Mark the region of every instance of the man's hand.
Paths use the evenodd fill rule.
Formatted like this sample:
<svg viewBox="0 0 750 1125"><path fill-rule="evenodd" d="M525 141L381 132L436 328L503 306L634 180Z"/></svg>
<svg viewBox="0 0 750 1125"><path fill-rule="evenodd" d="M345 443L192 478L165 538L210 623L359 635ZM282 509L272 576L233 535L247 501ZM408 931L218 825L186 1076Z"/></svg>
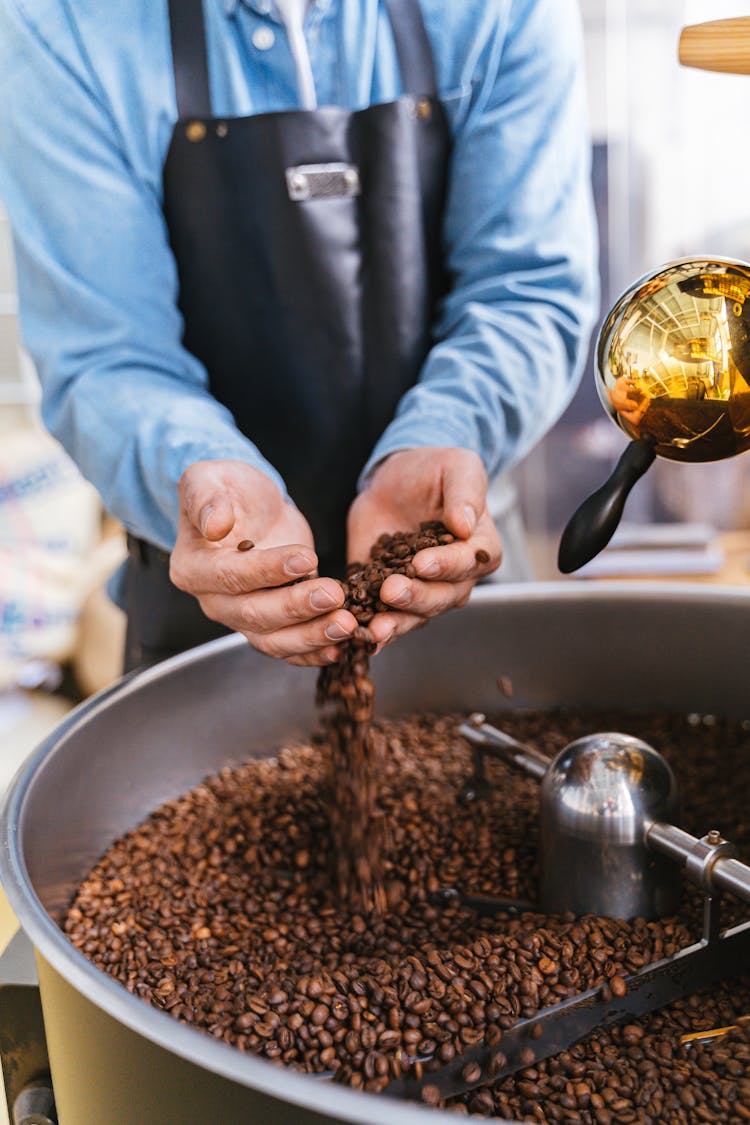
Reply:
<svg viewBox="0 0 750 1125"><path fill-rule="evenodd" d="M448 609L465 604L477 579L497 569L501 560L501 544L486 505L487 479L480 457L469 451L456 448L431 447L393 453L377 466L367 486L352 504L348 519L348 561L368 561L371 546L381 533L416 530L423 520L441 520L457 539L453 544L426 549L414 556L415 579L391 574L381 586L380 599L399 611L376 614L368 626L380 646Z"/></svg>
<svg viewBox="0 0 750 1125"><path fill-rule="evenodd" d="M206 616L242 634L258 650L296 665L325 665L338 659L338 646L358 625L352 614L340 608L345 600L341 584L332 578L313 578L317 564L310 527L302 515L261 471L238 461L206 461L193 464L184 472L179 482L180 516L177 539L171 558L170 578L178 588L195 596ZM247 542L254 544L253 549L243 549Z"/></svg>
<svg viewBox="0 0 750 1125"><path fill-rule="evenodd" d="M639 388L636 380L624 375L617 378L612 387L608 388L607 393L613 409L623 418L634 426L638 426L643 419L650 405L650 397Z"/></svg>

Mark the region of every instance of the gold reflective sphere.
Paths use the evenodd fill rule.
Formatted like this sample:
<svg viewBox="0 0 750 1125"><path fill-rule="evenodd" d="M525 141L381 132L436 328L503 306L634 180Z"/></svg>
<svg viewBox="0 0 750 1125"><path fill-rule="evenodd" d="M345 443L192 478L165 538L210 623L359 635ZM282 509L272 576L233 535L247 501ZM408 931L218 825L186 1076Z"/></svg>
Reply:
<svg viewBox="0 0 750 1125"><path fill-rule="evenodd" d="M597 344L598 392L609 415L630 438L650 440L657 454L678 461L697 462L719 460L750 449L750 265L740 261L707 258L677 260L640 279L619 298L601 328Z"/></svg>

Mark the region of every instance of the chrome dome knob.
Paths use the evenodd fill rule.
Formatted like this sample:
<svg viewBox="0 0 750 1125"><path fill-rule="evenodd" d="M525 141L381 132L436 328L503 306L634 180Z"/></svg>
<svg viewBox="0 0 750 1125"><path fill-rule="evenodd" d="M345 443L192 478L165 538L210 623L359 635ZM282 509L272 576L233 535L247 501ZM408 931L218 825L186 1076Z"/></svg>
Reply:
<svg viewBox="0 0 750 1125"><path fill-rule="evenodd" d="M651 746L629 735L606 732L581 738L563 749L551 762L541 784L541 902L544 910L554 913L592 913L621 918L654 918L672 914L679 900L682 879L675 864L646 848L646 829L654 822L673 823L680 815L676 781L668 764Z"/></svg>

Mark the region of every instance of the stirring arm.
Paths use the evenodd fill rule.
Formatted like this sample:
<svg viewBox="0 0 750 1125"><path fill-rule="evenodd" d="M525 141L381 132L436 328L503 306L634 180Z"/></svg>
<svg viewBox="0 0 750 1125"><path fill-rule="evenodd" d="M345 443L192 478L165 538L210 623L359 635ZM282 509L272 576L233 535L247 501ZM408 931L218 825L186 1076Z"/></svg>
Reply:
<svg viewBox="0 0 750 1125"><path fill-rule="evenodd" d="M502 732L485 721L485 716L479 713L474 713L459 728L459 733L473 746L497 758L539 780L543 778L549 765L550 759L540 752Z"/></svg>
<svg viewBox="0 0 750 1125"><path fill-rule="evenodd" d="M733 857L734 847L714 830L699 839L672 825L654 822L645 824L644 838L648 847L674 860L683 866L686 877L692 882L700 886L705 894L715 894L721 891L730 893L750 904L750 867Z"/></svg>

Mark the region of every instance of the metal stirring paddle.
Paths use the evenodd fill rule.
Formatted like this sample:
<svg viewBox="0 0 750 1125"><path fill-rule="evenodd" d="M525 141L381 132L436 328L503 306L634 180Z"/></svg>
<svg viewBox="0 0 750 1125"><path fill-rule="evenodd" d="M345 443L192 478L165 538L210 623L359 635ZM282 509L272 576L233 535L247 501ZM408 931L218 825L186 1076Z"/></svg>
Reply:
<svg viewBox="0 0 750 1125"><path fill-rule="evenodd" d="M594 734L570 744L551 760L488 724L483 715L474 714L459 730L475 750L475 775L464 788L464 799L488 785L481 756L488 752L541 781L542 887L540 911L633 917L658 916L659 910L675 906L679 892L679 864L689 879L699 885L704 895L704 930L700 941L623 979L624 991L596 988L569 997L504 1031L498 1047L482 1043L467 1049L445 1066L435 1057L421 1059L422 1079L409 1072L386 1088L383 1096L415 1098L428 1082L445 1098L500 1079L537 1061L558 1054L594 1030L643 1015L710 984L745 971L750 960L750 921L721 931L719 891L728 891L750 904L750 868L732 857L733 847L715 829L699 840L662 818L673 817L678 809L676 782L667 764L655 750L636 738L618 733ZM492 909L492 899L482 897L483 913ZM503 913L505 900L497 899L494 911Z"/></svg>
<svg viewBox="0 0 750 1125"><path fill-rule="evenodd" d="M473 714L459 731L476 750L488 753L540 780L541 873L540 908L548 913L592 913L618 918L658 918L673 912L680 898L680 870L706 893L728 891L750 903L750 868L733 857L736 849L714 829L699 840L672 823L679 815L679 798L673 772L658 752L637 738L616 732L597 733L574 741L551 760L489 725L482 714Z"/></svg>

